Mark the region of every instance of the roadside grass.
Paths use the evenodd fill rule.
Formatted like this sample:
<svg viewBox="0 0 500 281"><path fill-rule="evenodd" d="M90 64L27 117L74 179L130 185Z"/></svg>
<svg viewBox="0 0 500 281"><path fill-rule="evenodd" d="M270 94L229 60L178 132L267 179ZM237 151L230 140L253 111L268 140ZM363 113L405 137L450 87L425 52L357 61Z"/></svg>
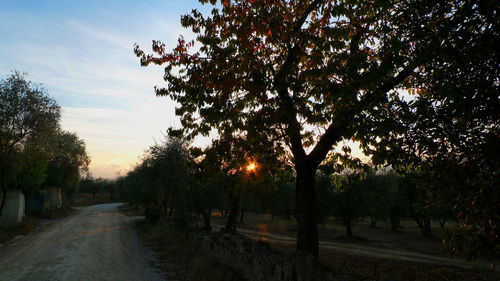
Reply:
<svg viewBox="0 0 500 281"><path fill-rule="evenodd" d="M36 229L37 225L38 225L36 221L32 218L28 217L25 217L22 222L7 228L0 228L0 244L2 244L9 241L15 237L19 235L25 235L30 232Z"/></svg>
<svg viewBox="0 0 500 281"><path fill-rule="evenodd" d="M162 267L167 274L168 280L193 281L203 280L206 281L244 281L239 273L219 262L214 258L204 255L194 247L186 237L187 233L182 231L177 230L165 222L152 225L145 220L137 221L136 227L140 238L150 246L156 254Z"/></svg>
<svg viewBox="0 0 500 281"><path fill-rule="evenodd" d="M41 224L39 223L40 219L56 220L64 218L72 214L76 210L68 206L63 206L57 209L51 210L45 210L33 212L23 218L23 220L19 223L10 227L4 228L0 228L0 244L3 244L11 240L15 237L19 235L25 235L37 229Z"/></svg>
<svg viewBox="0 0 500 281"><path fill-rule="evenodd" d="M348 254L329 249L321 248L319 260L335 272L355 276L361 279L376 280L383 280L393 278L398 280L445 281L481 281L500 280L500 272L481 268L465 268L450 266L444 266L382 258L363 256L356 254ZM345 234L345 230L342 224L331 217L324 225L318 225L320 240L346 244L356 244L395 250L407 250L419 253L440 256L446 256L441 250L441 243L443 235L443 231L437 223L432 225L432 237L424 237L415 222L408 220L401 221L401 228L396 232L391 231L389 222L379 221L376 227L371 227L369 221L358 220L353 225L353 232L358 238L348 238ZM272 234L296 237L296 223L294 219L287 219L280 217L276 217L272 220L270 214L258 214L245 212L244 223L238 225L239 229L246 229L259 232L264 237ZM272 242L267 241L272 245L280 248L291 255L295 254L295 244ZM223 217L218 213L214 213L212 219L213 224L218 227L223 225L228 217ZM250 237L258 240L263 238L255 237Z"/></svg>
<svg viewBox="0 0 500 281"><path fill-rule="evenodd" d="M414 281L487 281L500 280L500 272L481 268L463 268L451 266L432 265L432 264L413 262L385 258L381 258L344 253L329 249L321 249L319 259L321 263L332 269L333 272L353 276L355 280L372 280L376 281L381 280ZM272 246L279 248L291 255L295 252L295 245L273 242Z"/></svg>
<svg viewBox="0 0 500 281"><path fill-rule="evenodd" d="M127 216L143 216L144 214L144 208L140 206L135 207L128 204L124 204L118 207L118 208L121 212Z"/></svg>
<svg viewBox="0 0 500 281"><path fill-rule="evenodd" d="M29 215L29 217L47 219L61 219L66 217L74 212L76 210L71 207L63 205L62 207L57 209L51 210L44 209L44 210L32 212Z"/></svg>
<svg viewBox="0 0 500 281"><path fill-rule="evenodd" d="M404 261L388 258L380 258L344 253L329 249L321 249L319 258L322 263L331 268L333 272L349 275L359 280L444 281L481 281L500 280L500 272L481 268L465 268ZM187 233L178 231L162 221L155 226L151 225L144 220L137 223L136 227L140 237L151 248L155 251L169 279L186 281L197 280L217 281L224 280L242 280L240 275L211 257L207 257L195 249L186 237ZM345 239L345 231L342 225L334 220L329 220L326 224L319 227L321 240L350 244L365 244L374 247L381 247L393 249L410 250L422 247L418 252L438 255L442 255L439 249L440 241L440 228L435 225L433 229L433 234L438 237L422 237L418 228L412 221L403 221L401 230L397 232L391 232L388 223L380 222L376 228L370 227L369 222L358 221L353 229L354 233L364 239ZM247 213L243 224L238 227L253 230L257 230L261 233L296 236L296 230L295 221L282 218L275 218L272 222L269 215ZM271 246L291 255L295 254L295 244L271 242ZM223 225L226 218L216 214L212 219L215 226ZM124 206L122 211L129 209L129 215L136 215L143 214L142 210Z"/></svg>

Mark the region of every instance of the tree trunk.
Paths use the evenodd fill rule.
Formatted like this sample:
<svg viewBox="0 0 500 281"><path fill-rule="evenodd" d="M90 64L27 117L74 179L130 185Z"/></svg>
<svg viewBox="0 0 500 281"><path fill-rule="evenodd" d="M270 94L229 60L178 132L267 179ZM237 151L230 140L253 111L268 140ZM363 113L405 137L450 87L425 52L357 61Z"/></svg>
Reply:
<svg viewBox="0 0 500 281"><path fill-rule="evenodd" d="M346 232L349 237L353 237L352 228L352 219L350 217L346 217L342 220L344 220L344 224L346 228Z"/></svg>
<svg viewBox="0 0 500 281"><path fill-rule="evenodd" d="M240 221L239 221L241 225L243 222L244 217L245 209L244 207L241 208Z"/></svg>
<svg viewBox="0 0 500 281"><path fill-rule="evenodd" d="M431 220L429 216L423 216L422 221L422 232L423 236L429 237L432 236L431 231Z"/></svg>
<svg viewBox="0 0 500 281"><path fill-rule="evenodd" d="M396 208L395 207L391 207L389 217L391 224L391 231L396 232L398 231L399 223L399 210Z"/></svg>
<svg viewBox="0 0 500 281"><path fill-rule="evenodd" d="M318 234L316 208L315 180L316 168L309 165L303 165L306 163L296 163L296 170L297 174L296 183L296 205L297 227L298 232L297 235L297 245L296 250L310 254L317 257L319 252L318 245Z"/></svg>
<svg viewBox="0 0 500 281"><path fill-rule="evenodd" d="M211 210L206 210L201 212L202 214L203 219L204 223L204 229L208 231L210 231L212 230L211 223Z"/></svg>
<svg viewBox="0 0 500 281"><path fill-rule="evenodd" d="M413 206L410 206L410 215L414 220L417 224L421 230L422 235L428 237L432 236L431 235L431 221L429 216L424 214L418 214L414 211Z"/></svg>
<svg viewBox="0 0 500 281"><path fill-rule="evenodd" d="M0 203L0 216L4 215L3 214L4 207L6 202L7 192L6 188L1 188L2 190L2 199Z"/></svg>
<svg viewBox="0 0 500 281"><path fill-rule="evenodd" d="M371 226L371 227L375 228L373 227L376 227L377 219L375 216L370 216Z"/></svg>
<svg viewBox="0 0 500 281"><path fill-rule="evenodd" d="M162 204L163 210L166 215L168 210L167 203L167 199L165 199L167 198L163 199Z"/></svg>
<svg viewBox="0 0 500 281"><path fill-rule="evenodd" d="M229 211L229 215L225 226L223 230L222 231L224 232L235 233L238 231L236 230L237 224L237 220L239 208L240 199L239 196L234 196L232 199L231 205L231 209Z"/></svg>
<svg viewBox="0 0 500 281"><path fill-rule="evenodd" d="M390 217L391 225L391 231L396 232L398 231L398 222L397 217L390 216L392 217Z"/></svg>
<svg viewBox="0 0 500 281"><path fill-rule="evenodd" d="M443 229L445 225L446 221L446 219L444 218L438 218L438 221L440 225L441 229Z"/></svg>

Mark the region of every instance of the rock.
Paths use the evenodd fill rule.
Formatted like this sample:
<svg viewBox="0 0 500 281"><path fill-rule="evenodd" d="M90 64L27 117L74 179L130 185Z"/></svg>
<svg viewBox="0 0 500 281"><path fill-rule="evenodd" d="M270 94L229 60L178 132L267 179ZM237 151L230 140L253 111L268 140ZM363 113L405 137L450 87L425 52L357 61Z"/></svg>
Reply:
<svg viewBox="0 0 500 281"><path fill-rule="evenodd" d="M12 241L16 241L23 238L25 236L23 235L19 235L15 236L12 240Z"/></svg>

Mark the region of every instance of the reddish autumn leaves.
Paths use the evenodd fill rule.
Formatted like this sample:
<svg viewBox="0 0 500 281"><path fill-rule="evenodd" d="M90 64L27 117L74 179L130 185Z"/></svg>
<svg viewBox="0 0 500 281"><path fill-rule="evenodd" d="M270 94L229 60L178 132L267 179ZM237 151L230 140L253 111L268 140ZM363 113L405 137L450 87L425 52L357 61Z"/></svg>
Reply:
<svg viewBox="0 0 500 281"><path fill-rule="evenodd" d="M435 57L438 49L459 21L464 3L424 1L331 1L311 0L297 1L277 0L247 1L221 1L208 16L195 10L181 18L181 23L196 35L195 41L186 42L181 36L172 51L166 52L163 42L153 41L153 54L147 54L136 45L134 50L144 66L152 63L164 65L167 87L156 89L157 96L167 95L180 104L175 113L180 116L187 137L208 133L214 129L224 138L246 137L249 141L254 139L278 141L287 145L293 155L297 174L297 191L299 235L298 248L317 255L317 237L314 200L314 175L318 166L334 146L345 139L354 139L363 142L365 149L382 138L402 134L399 127L390 122L392 117L397 118L407 105L399 96L398 90L413 87L418 72ZM203 0L199 2L216 5L216 1Z"/></svg>

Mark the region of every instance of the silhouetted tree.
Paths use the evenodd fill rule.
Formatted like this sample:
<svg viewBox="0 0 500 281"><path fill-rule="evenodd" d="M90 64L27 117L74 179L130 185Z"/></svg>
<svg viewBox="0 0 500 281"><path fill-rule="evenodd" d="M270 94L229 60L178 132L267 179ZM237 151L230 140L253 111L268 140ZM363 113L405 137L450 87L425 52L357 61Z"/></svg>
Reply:
<svg viewBox="0 0 500 281"><path fill-rule="evenodd" d="M60 109L55 100L49 97L44 89L27 80L25 75L15 71L7 78L0 80L0 189L2 193L0 204L0 216L4 207L7 189L27 189L38 188L45 178L47 165L52 156L52 144L59 128Z"/></svg>
<svg viewBox="0 0 500 281"><path fill-rule="evenodd" d="M407 103L398 102L390 105L379 114L371 115L373 122L380 124L380 116L394 116L393 122L386 120L394 132L389 137L379 140L374 137L365 144L376 150L374 159L385 159L396 166L410 166L423 175L418 188L429 194L431 202L443 202L453 206L461 226L451 233L445 244L450 251L472 257L480 253L488 255L500 255L498 246L500 242L498 223L499 203L492 198L500 198L499 179L498 174L500 167L499 157L500 145L500 82L500 52L496 46L500 43L500 31L498 17L500 7L493 1L457 1L451 4L457 12L447 15L453 21L461 23L449 25L450 35L441 41L441 48L436 48L434 57L419 68L413 79L409 81L418 93ZM378 126L382 130L389 126Z"/></svg>
<svg viewBox="0 0 500 281"><path fill-rule="evenodd" d="M368 128L363 119L373 110L385 106L389 100L397 98L396 92L414 75L416 70L435 56L435 50L463 20L471 6L467 3L423 1L325 1L317 0L295 1L239 1L223 1L206 17L196 10L181 18L182 25L192 30L201 46L198 51L188 52L195 44L179 38L177 46L169 54L161 42L153 41L154 55L147 55L136 45L135 52L141 59L141 64L165 64L166 88L158 88L156 94L162 96L167 95L180 104L176 112L179 116L188 136L206 134L215 128L223 138L235 135L244 135L254 129L256 124L262 129L259 134L278 138L289 146L292 153L296 174L296 212L298 224L297 249L318 256L318 235L316 221L315 175L318 167L332 148L344 139L350 139L360 131L378 136L376 128L382 124Z"/></svg>
<svg viewBox="0 0 500 281"><path fill-rule="evenodd" d="M47 177L44 183L45 186L51 186L61 188L63 195L71 197L72 194L78 190L80 179L82 172L88 171L88 166L90 163L90 159L86 151L85 142L79 138L77 134L63 131L59 131L54 143L54 154L48 164L47 173Z"/></svg>
<svg viewBox="0 0 500 281"><path fill-rule="evenodd" d="M97 193L102 192L108 192L110 195L111 199L113 199L114 187L117 184L112 180L100 178L95 178L91 175L88 173L85 178L83 178L80 182L79 187L79 191L83 193L91 193L93 198L94 197L95 197Z"/></svg>

